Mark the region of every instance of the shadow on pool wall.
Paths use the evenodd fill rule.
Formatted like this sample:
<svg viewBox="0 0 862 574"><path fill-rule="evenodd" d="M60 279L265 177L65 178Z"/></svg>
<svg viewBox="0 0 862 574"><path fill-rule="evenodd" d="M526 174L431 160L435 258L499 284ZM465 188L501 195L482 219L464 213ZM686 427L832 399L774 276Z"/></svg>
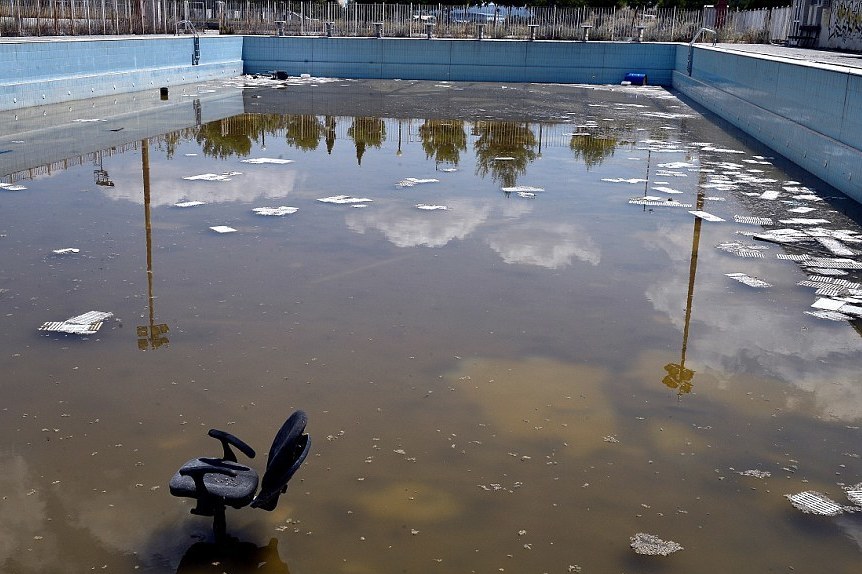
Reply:
<svg viewBox="0 0 862 574"><path fill-rule="evenodd" d="M0 110L10 110L237 76L241 73L260 73L279 69L289 74L370 79L404 79L445 81L619 84L628 72L646 73L649 83L674 88L849 196L862 203L862 183L858 171L862 161L862 108L855 104L862 93L862 70L705 46L691 48L686 44L496 40L428 40L424 39L234 36L202 38L198 65L192 63L193 46L191 37L163 37L107 39L17 40L0 42Z"/></svg>

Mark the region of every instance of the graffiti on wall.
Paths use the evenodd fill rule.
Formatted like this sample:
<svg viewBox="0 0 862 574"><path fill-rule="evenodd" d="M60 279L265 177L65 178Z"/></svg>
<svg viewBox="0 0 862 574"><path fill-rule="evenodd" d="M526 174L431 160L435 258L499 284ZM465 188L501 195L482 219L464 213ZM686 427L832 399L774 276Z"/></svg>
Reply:
<svg viewBox="0 0 862 574"><path fill-rule="evenodd" d="M862 0L835 0L832 5L832 17L831 17L828 31L830 40L834 39L842 42L862 40Z"/></svg>

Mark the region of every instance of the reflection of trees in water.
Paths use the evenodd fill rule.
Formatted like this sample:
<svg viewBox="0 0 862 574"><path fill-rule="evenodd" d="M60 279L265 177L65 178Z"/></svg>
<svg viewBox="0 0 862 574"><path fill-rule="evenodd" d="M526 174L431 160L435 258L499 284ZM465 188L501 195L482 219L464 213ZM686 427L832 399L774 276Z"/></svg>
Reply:
<svg viewBox="0 0 862 574"><path fill-rule="evenodd" d="M365 151L368 146L380 148L386 137L385 123L382 119L374 117L355 117L353 122L347 133L349 137L353 139L356 147L356 155L359 166Z"/></svg>
<svg viewBox="0 0 862 574"><path fill-rule="evenodd" d="M336 138L336 118L333 116L326 116L324 120L324 124L326 132L326 142L327 152L331 155L332 151Z"/></svg>
<svg viewBox="0 0 862 574"><path fill-rule="evenodd" d="M613 155L618 142L617 138L611 135L575 134L571 137L569 145L574 154L575 159L582 159L588 170L600 164L606 159Z"/></svg>
<svg viewBox="0 0 862 574"><path fill-rule="evenodd" d="M263 141L266 134L272 134L286 127L286 118L291 117L278 114L242 114L229 118L211 122L200 126L195 139L201 145L203 153L208 156L224 159L233 155L242 157L250 154L252 141L256 142Z"/></svg>
<svg viewBox="0 0 862 574"><path fill-rule="evenodd" d="M537 157L536 149L537 141L535 135L526 122L481 121L474 124L472 134L479 137L474 143L477 165L476 173L483 178L490 170L492 179L503 187L511 187L516 185L518 177L526 172L527 165Z"/></svg>
<svg viewBox="0 0 862 574"><path fill-rule="evenodd" d="M426 120L419 129L423 149L426 154L426 158L433 158L436 164L447 163L458 165L461 151L465 151L467 147L467 135L464 128L465 121L461 120Z"/></svg>
<svg viewBox="0 0 862 574"><path fill-rule="evenodd" d="M289 145L303 151L311 151L317 149L322 135L324 127L316 116L310 115L290 115L285 117L286 124L285 129L286 140Z"/></svg>

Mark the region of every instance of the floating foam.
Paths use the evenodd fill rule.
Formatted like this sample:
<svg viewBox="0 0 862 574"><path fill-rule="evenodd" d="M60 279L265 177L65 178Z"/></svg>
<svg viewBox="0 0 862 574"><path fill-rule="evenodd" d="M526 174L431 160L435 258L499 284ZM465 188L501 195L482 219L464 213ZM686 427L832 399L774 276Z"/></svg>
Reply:
<svg viewBox="0 0 862 574"><path fill-rule="evenodd" d="M397 182L398 187L412 187L416 185L423 184L440 182L438 179L430 178L424 179L408 177Z"/></svg>
<svg viewBox="0 0 862 574"><path fill-rule="evenodd" d="M636 534L630 538L630 545L636 553L644 555L665 556L684 549L678 542L663 540L655 535L641 532Z"/></svg>
<svg viewBox="0 0 862 574"><path fill-rule="evenodd" d="M757 288L767 288L773 286L769 283L743 273L727 273L726 276L750 287Z"/></svg>
<svg viewBox="0 0 862 574"><path fill-rule="evenodd" d="M255 214L263 216L282 216L292 214L297 212L299 208L286 206L280 206L278 207L261 207L253 208L252 210Z"/></svg>
<svg viewBox="0 0 862 574"><path fill-rule="evenodd" d="M351 196L343 195L335 195L337 196L332 196L318 199L319 202L337 204L362 204L372 202L373 200L369 198L360 198Z"/></svg>

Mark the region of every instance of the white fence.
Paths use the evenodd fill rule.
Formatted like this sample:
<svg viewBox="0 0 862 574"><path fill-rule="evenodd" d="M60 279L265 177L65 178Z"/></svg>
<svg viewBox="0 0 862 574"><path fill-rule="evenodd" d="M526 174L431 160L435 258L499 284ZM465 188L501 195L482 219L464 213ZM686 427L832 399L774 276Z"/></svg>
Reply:
<svg viewBox="0 0 862 574"><path fill-rule="evenodd" d="M521 38L581 40L587 32L591 40L627 40L640 38L644 41L689 41L712 15L704 10L617 8L570 8L544 7L522 8L412 4L348 4L257 0L0 0L0 34L8 36L146 34L155 33L176 33L187 28L183 22L191 22L197 31L218 30L222 33L275 34L280 25L285 35L372 36L378 34L397 37L422 37L428 34L443 38L475 37L480 34L488 38ZM786 39L790 18L790 8L780 8L728 13L718 35L718 41L781 41Z"/></svg>

